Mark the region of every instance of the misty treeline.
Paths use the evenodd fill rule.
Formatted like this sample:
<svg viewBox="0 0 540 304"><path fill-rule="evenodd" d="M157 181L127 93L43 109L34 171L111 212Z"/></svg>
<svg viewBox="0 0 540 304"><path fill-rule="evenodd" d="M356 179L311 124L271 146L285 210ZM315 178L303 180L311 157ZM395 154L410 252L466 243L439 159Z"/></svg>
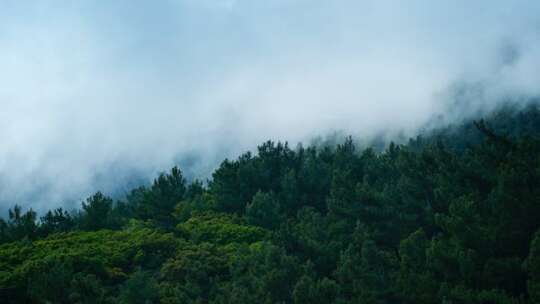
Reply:
<svg viewBox="0 0 540 304"><path fill-rule="evenodd" d="M178 168L162 174L150 186L134 189L124 200L116 201L99 192L85 200L79 212L71 213L61 209L53 210L38 218L35 212L14 207L0 225L0 303L389 303L540 303L540 112L535 105L522 110L505 108L482 120L449 127L425 134L401 145L391 144L383 151L358 148L350 138L339 145L290 149L286 144L267 142L258 147L257 154L246 153L235 160L224 160L208 182L187 182Z"/></svg>

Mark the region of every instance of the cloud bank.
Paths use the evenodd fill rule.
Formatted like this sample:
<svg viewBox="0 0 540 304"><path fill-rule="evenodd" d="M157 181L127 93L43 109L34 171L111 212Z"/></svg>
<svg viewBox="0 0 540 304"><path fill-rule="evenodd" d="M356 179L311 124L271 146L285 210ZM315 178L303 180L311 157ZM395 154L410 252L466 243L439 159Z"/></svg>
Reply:
<svg viewBox="0 0 540 304"><path fill-rule="evenodd" d="M501 100L521 100L540 95L540 3L536 1L376 1L268 0L58 1L8 1L0 3L0 210L17 203L41 210L76 201L97 190L117 192L151 179L158 172L180 162L191 176L204 178L225 157L233 157L267 139L297 142L338 130L365 138L383 132L412 134L436 115L450 113L449 106L458 102L462 107L454 115L489 109Z"/></svg>

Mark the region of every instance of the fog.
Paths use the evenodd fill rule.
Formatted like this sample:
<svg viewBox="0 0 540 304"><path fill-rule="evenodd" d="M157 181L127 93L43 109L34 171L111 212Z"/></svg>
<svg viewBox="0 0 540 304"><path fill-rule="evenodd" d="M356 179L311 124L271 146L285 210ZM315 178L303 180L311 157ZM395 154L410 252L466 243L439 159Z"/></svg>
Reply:
<svg viewBox="0 0 540 304"><path fill-rule="evenodd" d="M540 1L359 1L285 0L71 1L4 1L0 6L0 211L17 203L40 211L61 205L71 207L92 192L121 193L138 184L150 181L157 173L179 163L189 177L206 178L222 159L235 156L268 139L287 141L292 145L337 131L367 139L381 133L413 135L435 117L446 123L475 113L488 111L503 101L521 102L540 94Z"/></svg>

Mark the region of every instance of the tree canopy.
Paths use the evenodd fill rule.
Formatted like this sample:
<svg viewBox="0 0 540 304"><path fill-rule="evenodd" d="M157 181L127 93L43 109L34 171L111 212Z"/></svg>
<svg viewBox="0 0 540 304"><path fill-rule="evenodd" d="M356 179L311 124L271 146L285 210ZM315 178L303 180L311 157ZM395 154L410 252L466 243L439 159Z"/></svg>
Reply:
<svg viewBox="0 0 540 304"><path fill-rule="evenodd" d="M351 137L338 144L291 148L286 143L264 142L254 154L246 153L234 160L224 160L208 182L187 181L178 167L159 175L151 185L135 189L124 199L116 201L99 192L86 199L77 213L55 208L40 217L33 211L14 205L6 219L0 219L0 303L299 303L468 303L481 304L540 303L540 112L536 105L520 110L505 108L475 123L469 122L425 133L404 144L390 144L383 150L357 145Z"/></svg>

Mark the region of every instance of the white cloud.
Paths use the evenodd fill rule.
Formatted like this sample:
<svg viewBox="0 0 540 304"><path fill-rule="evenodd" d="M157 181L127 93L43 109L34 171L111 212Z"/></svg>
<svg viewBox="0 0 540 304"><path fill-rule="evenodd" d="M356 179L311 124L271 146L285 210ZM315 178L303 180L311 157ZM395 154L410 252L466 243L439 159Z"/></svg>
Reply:
<svg viewBox="0 0 540 304"><path fill-rule="evenodd" d="M459 83L482 84L483 94L469 100L476 107L489 108L497 100L511 96L527 97L539 95L540 57L538 3L531 1L455 1L445 4L428 1L311 1L185 0L156 2L136 1L79 1L64 5L38 1L9 1L0 8L0 188L0 201L4 204L22 203L42 210L72 199L79 199L98 189L111 191L126 184L135 176L149 179L158 171L165 170L180 159L189 158L196 162L189 169L204 177L223 157L231 157L267 139L302 141L336 130L367 137L386 131L403 131L412 134L435 114L445 110L452 89Z"/></svg>

